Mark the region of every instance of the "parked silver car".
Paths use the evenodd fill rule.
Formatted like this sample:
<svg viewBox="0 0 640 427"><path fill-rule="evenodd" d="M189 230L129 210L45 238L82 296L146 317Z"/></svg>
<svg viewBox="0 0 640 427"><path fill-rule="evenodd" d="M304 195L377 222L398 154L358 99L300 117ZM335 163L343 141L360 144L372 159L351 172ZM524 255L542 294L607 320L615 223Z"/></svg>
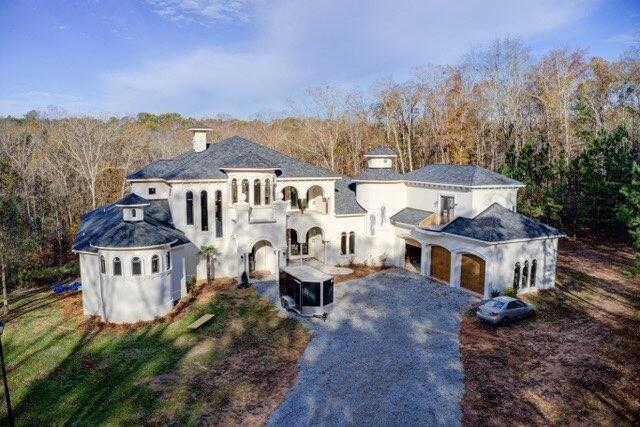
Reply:
<svg viewBox="0 0 640 427"><path fill-rule="evenodd" d="M476 314L482 320L496 324L499 323L507 323L510 321L530 316L534 314L536 309L533 304L524 302L516 298L505 296L498 296L500 297L495 297L478 307Z"/></svg>

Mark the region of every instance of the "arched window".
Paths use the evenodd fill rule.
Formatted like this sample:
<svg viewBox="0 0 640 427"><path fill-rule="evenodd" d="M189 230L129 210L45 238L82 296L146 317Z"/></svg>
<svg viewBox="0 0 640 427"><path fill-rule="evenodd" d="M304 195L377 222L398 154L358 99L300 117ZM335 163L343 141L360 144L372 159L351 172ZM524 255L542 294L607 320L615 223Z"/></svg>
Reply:
<svg viewBox="0 0 640 427"><path fill-rule="evenodd" d="M353 231L349 233L349 254L354 254L355 252L355 234Z"/></svg>
<svg viewBox="0 0 640 427"><path fill-rule="evenodd" d="M519 285L520 277L520 263L518 262L516 262L514 272L513 285L512 285L514 289L517 289Z"/></svg>
<svg viewBox="0 0 640 427"><path fill-rule="evenodd" d="M261 194L261 182L259 179L255 179L254 182L254 205L261 205L262 201Z"/></svg>
<svg viewBox="0 0 640 427"><path fill-rule="evenodd" d="M372 236L376 234L376 219L375 215L370 215L370 224L369 222L370 229L370 233Z"/></svg>
<svg viewBox="0 0 640 427"><path fill-rule="evenodd" d="M132 275L141 275L142 273L142 263L139 257L134 257L131 262L132 271Z"/></svg>
<svg viewBox="0 0 640 427"><path fill-rule="evenodd" d="M104 274L105 272L106 274L106 265L104 256L100 256L100 272Z"/></svg>
<svg viewBox="0 0 640 427"><path fill-rule="evenodd" d="M531 266L530 275L530 285L531 287L535 287L536 285L536 275L537 265L537 261L534 259L532 262Z"/></svg>
<svg viewBox="0 0 640 427"><path fill-rule="evenodd" d="M136 209L132 209L132 217L135 218L136 216Z"/></svg>
<svg viewBox="0 0 640 427"><path fill-rule="evenodd" d="M113 275L116 276L121 276L122 274L122 268L120 259L117 256L113 261Z"/></svg>
<svg viewBox="0 0 640 427"><path fill-rule="evenodd" d="M207 231L208 229L208 199L207 192L203 190L200 195L201 213L201 230L203 231Z"/></svg>
<svg viewBox="0 0 640 427"><path fill-rule="evenodd" d="M381 206L380 211L380 225L382 226L385 224L386 220L386 206Z"/></svg>
<svg viewBox="0 0 640 427"><path fill-rule="evenodd" d="M283 194L284 200L289 202L290 206L295 209L298 208L298 193L296 188L294 187L288 186L283 189Z"/></svg>
<svg viewBox="0 0 640 427"><path fill-rule="evenodd" d="M300 245L298 241L298 238L296 230L292 229L287 229L287 242L289 249L289 254L293 256L301 255L300 254Z"/></svg>
<svg viewBox="0 0 640 427"><path fill-rule="evenodd" d="M344 233L341 233L341 253L342 255L346 255L347 253L347 236L346 232L342 232Z"/></svg>
<svg viewBox="0 0 640 427"><path fill-rule="evenodd" d="M194 221L193 208L193 192L189 190L186 194L186 221L187 225L193 225Z"/></svg>
<svg viewBox="0 0 640 427"><path fill-rule="evenodd" d="M233 178L231 182L231 187L232 203L237 203L238 199L238 190L237 179L235 178Z"/></svg>
<svg viewBox="0 0 640 427"><path fill-rule="evenodd" d="M522 287L523 289L528 287L529 266L529 262L525 261L522 273Z"/></svg>
<svg viewBox="0 0 640 427"><path fill-rule="evenodd" d="M269 205L271 202L271 189L270 180L267 178L265 181L265 205Z"/></svg>
<svg viewBox="0 0 640 427"><path fill-rule="evenodd" d="M171 267L171 255L169 251L167 251L166 254L166 268L168 271Z"/></svg>
<svg viewBox="0 0 640 427"><path fill-rule="evenodd" d="M223 237L222 209L222 193L219 189L215 194L215 217L216 237Z"/></svg>
<svg viewBox="0 0 640 427"><path fill-rule="evenodd" d="M151 267L152 273L156 273L159 272L159 259L158 255L153 255L151 261Z"/></svg>
<svg viewBox="0 0 640 427"><path fill-rule="evenodd" d="M249 202L249 182L247 179L243 179L242 182L242 187L241 189L243 197L242 198L243 203L244 201Z"/></svg>

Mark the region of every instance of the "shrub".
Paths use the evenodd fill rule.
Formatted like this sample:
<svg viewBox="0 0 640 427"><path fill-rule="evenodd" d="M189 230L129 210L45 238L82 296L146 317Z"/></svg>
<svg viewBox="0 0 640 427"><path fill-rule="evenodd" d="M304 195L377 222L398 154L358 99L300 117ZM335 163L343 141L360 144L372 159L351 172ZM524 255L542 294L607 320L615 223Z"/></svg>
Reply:
<svg viewBox="0 0 640 427"><path fill-rule="evenodd" d="M500 295L500 291L498 289L492 288L491 287L490 293L490 297L493 298L498 297Z"/></svg>
<svg viewBox="0 0 640 427"><path fill-rule="evenodd" d="M505 296L516 297L517 293L517 289L512 287L510 287L504 289L503 293Z"/></svg>
<svg viewBox="0 0 640 427"><path fill-rule="evenodd" d="M196 277L194 276L190 276L186 283L186 288L188 293L191 293L195 288L196 281Z"/></svg>

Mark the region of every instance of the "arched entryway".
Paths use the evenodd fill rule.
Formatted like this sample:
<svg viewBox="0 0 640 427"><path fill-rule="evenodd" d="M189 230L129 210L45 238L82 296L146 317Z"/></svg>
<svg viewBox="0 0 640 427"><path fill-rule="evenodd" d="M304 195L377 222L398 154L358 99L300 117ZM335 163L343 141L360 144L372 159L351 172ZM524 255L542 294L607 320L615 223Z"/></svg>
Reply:
<svg viewBox="0 0 640 427"><path fill-rule="evenodd" d="M317 259L324 262L324 257L323 232L320 227L315 226L308 230L306 237L307 247L309 256Z"/></svg>
<svg viewBox="0 0 640 427"><path fill-rule="evenodd" d="M253 245L249 259L249 272L252 274L272 274L276 272L276 255L273 247L269 241L265 240L260 240Z"/></svg>
<svg viewBox="0 0 640 427"><path fill-rule="evenodd" d="M461 257L461 263L460 286L471 291L484 295L485 279L485 261L481 258L475 255L467 253L463 253Z"/></svg>
<svg viewBox="0 0 640 427"><path fill-rule="evenodd" d="M450 281L451 259L451 255L450 251L443 247L439 246L432 246L431 249L430 276L436 279L449 283Z"/></svg>
<svg viewBox="0 0 640 427"><path fill-rule="evenodd" d="M288 186L282 189L283 199L287 204L288 207L292 209L298 209L298 192L296 188L292 186Z"/></svg>
<svg viewBox="0 0 640 427"><path fill-rule="evenodd" d="M326 208L324 200L324 193L322 187L316 185L312 185L308 190L306 195L307 205L307 210L316 211L326 213Z"/></svg>
<svg viewBox="0 0 640 427"><path fill-rule="evenodd" d="M406 238L405 241L405 262L404 264L407 269L414 272L419 273L421 272L422 252L422 245L414 239Z"/></svg>

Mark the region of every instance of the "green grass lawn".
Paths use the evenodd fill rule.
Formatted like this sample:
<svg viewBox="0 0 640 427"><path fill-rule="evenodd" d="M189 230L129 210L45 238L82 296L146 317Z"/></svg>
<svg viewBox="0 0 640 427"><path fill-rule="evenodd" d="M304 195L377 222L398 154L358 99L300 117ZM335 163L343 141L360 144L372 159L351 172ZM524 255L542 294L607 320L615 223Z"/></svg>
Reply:
<svg viewBox="0 0 640 427"><path fill-rule="evenodd" d="M106 326L82 315L80 294L64 297L54 297L49 289L14 293L8 323L2 336L16 421L19 425L64 424L130 424L261 423L281 400L295 377L297 360L310 338L310 333L296 321L279 317L273 307L249 289L237 290L230 284L203 285L192 302L171 319L134 327ZM207 312L216 316L197 332L189 332L185 327ZM6 408L0 404L3 422L6 422Z"/></svg>

